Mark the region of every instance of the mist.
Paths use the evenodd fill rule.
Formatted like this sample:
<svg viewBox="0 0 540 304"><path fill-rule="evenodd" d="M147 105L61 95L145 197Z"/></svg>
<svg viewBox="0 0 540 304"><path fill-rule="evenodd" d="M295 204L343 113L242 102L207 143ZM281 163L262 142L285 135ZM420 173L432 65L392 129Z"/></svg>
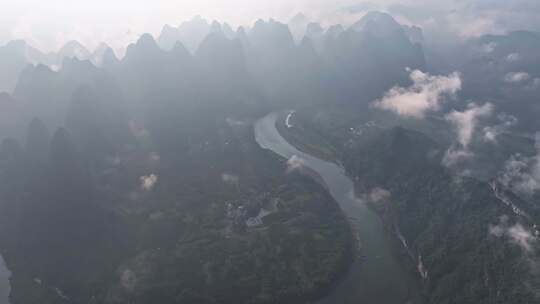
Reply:
<svg viewBox="0 0 540 304"><path fill-rule="evenodd" d="M329 2L323 0L263 1L230 0L176 1L165 0L151 1L112 1L98 0L89 2L60 0L46 1L28 0L16 1L2 0L3 17L0 23L0 44L15 39L24 39L36 47L44 51L55 51L71 40L78 40L90 49L97 47L102 41L117 49L135 40L144 33L158 34L164 24L178 25L182 22L199 15L211 20L226 22L234 26L251 26L256 20L273 18L286 23L298 13L303 13L312 21L321 23L327 26L338 24L350 25L369 10L377 10L391 13L401 22L411 25L420 25L431 38L436 39L442 35L444 39L477 37L484 34L499 34L514 30L527 30L540 31L540 21L537 0L487 1L465 1L447 0L435 2L420 0L387 0L367 2L351 0L341 0Z"/></svg>
<svg viewBox="0 0 540 304"><path fill-rule="evenodd" d="M74 1L1 0L0 25L0 304L101 303L106 304L201 303L224 304L312 303L511 304L540 303L540 7L537 0L386 0L376 1L328 0Z"/></svg>

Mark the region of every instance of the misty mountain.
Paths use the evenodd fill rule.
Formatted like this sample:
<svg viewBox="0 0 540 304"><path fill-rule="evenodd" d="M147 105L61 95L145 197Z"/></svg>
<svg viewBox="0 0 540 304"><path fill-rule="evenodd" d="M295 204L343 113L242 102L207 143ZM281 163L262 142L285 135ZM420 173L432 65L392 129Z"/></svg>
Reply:
<svg viewBox="0 0 540 304"><path fill-rule="evenodd" d="M525 303L537 300L537 284L540 278L535 270L537 249L526 244L522 247L511 241L501 241L507 230L523 229L523 233L533 238L538 235L536 223L539 215L536 203L531 203L519 198L495 180L482 181L466 176L457 176L441 164L445 147L423 132L399 127L386 127L380 116L351 117L332 110L327 112L315 109L307 109L295 115L294 130L282 129L286 135L303 139L295 141L297 146L305 150L323 152L331 150L354 179L356 191L382 218L386 226L398 239L395 244L403 256L410 260L409 269L417 272L422 281L424 301L428 303L450 302L469 303L485 303L508 302ZM339 115L345 119L339 122L326 120L334 115ZM533 240L531 246L538 246ZM298 132L305 136L297 137Z"/></svg>
<svg viewBox="0 0 540 304"><path fill-rule="evenodd" d="M248 70L245 53L239 40L229 40L222 31L212 33L205 38L195 54L195 58L203 74L204 84L200 87L211 86L214 91L209 93L211 100L209 100L210 104L214 103L221 107L226 107L232 102L239 102L247 106L261 100L258 91L256 82L252 80ZM235 75L234 78L230 78L231 74Z"/></svg>
<svg viewBox="0 0 540 304"><path fill-rule="evenodd" d="M414 26L402 25L403 28L409 39L412 43L419 44L423 44L425 39L424 36L423 31L420 27L416 26Z"/></svg>
<svg viewBox="0 0 540 304"><path fill-rule="evenodd" d="M96 68L91 62L86 60L82 61L76 58L71 59L65 58L60 70L56 72L44 65L29 66L22 72L18 83L13 95L19 100L21 111L18 118L29 122L32 118L37 117L41 118L48 126L60 126L64 124L67 107L71 101L73 93L80 87L85 85L99 88L105 92L109 92L110 88L115 86L115 81L103 70Z"/></svg>
<svg viewBox="0 0 540 304"><path fill-rule="evenodd" d="M73 59L71 58L76 58L80 60L84 60L89 58L91 53L80 43L77 41L72 40L68 42L58 51L57 56L61 58L62 60L67 57L68 58Z"/></svg>
<svg viewBox="0 0 540 304"><path fill-rule="evenodd" d="M309 38L314 44L315 49L320 53L322 50L324 46L325 36L325 31L323 27L318 23L309 23L307 26L304 38Z"/></svg>
<svg viewBox="0 0 540 304"><path fill-rule="evenodd" d="M69 59L90 60L97 66L103 65L103 59L105 52L110 48L105 43L100 44L93 53L90 53L83 45L76 41L70 41L57 52L44 53L21 40L17 41L13 41L1 47L0 48L1 58L0 66L3 68L0 76L0 91L10 92L11 94L14 91L20 75L29 64L39 65L40 64L46 65L57 71L62 65L65 58Z"/></svg>
<svg viewBox="0 0 540 304"><path fill-rule="evenodd" d="M1 47L0 48L0 92L12 92L16 85L19 75L28 63L27 53L27 44L23 41L13 41Z"/></svg>
<svg viewBox="0 0 540 304"><path fill-rule="evenodd" d="M309 19L303 14L301 13L297 13L288 23L291 33L296 41L301 41L304 37L306 33L308 26L310 23Z"/></svg>
<svg viewBox="0 0 540 304"><path fill-rule="evenodd" d="M236 37L236 33L233 29L227 22L223 23L222 28L223 33L228 39L232 39Z"/></svg>
<svg viewBox="0 0 540 304"><path fill-rule="evenodd" d="M248 65L250 71L261 86L267 98L279 103L286 103L290 100L305 100L294 98L295 94L302 93L302 90L297 90L296 86L306 75L299 74L299 63L297 60L300 56L299 50L287 26L274 20L264 21L259 19L248 33L248 45L246 49L246 53Z"/></svg>
<svg viewBox="0 0 540 304"><path fill-rule="evenodd" d="M29 124L26 136L25 148L26 154L27 152L26 159L34 166L43 166L49 158L51 138L51 135L47 127L44 122L39 119L35 118Z"/></svg>
<svg viewBox="0 0 540 304"><path fill-rule="evenodd" d="M323 52L324 59L329 62L330 70L333 79L336 83L340 96L335 98L363 101L367 102L375 98L395 84L406 81L406 68L425 69L425 60L422 47L410 41L402 27L389 15L383 13L373 12L367 14L352 26L340 34L330 33L333 37L327 39L327 44ZM340 32L339 28L333 31Z"/></svg>
<svg viewBox="0 0 540 304"><path fill-rule="evenodd" d="M528 262L522 259L519 251L506 244L492 241L493 236L486 233L484 228L496 224L497 217L509 214L510 222L525 223L531 228L534 222L513 213L510 208L493 191L488 183L482 183L466 177L457 181L438 166L434 145L420 134L407 133L402 130L393 130L389 135L383 134L360 150L368 149L375 152L365 159L357 150L352 158L357 160L367 160L381 172L388 174L374 184L387 190L398 199L395 208L386 206L385 214L389 217L394 216L395 226L407 241L408 245L423 262L423 266L429 273L425 287L428 295L428 302L453 301L467 304L473 297L475 302L491 303L501 298L505 301L527 302L535 300L535 292L519 282L522 279L531 282L539 282L534 273L530 275ZM352 165L362 181L372 171L366 168ZM526 204L513 196L512 203L525 209ZM502 293L498 282L505 281L512 277ZM477 282L479 275L488 281L479 287ZM437 235L445 235L443 242L437 240ZM447 289L460 290L460 292L449 294ZM388 151L402 151L393 155L387 155ZM473 242L477 246L469 247Z"/></svg>
<svg viewBox="0 0 540 304"><path fill-rule="evenodd" d="M173 27L169 25L165 25L162 30L158 38L158 42L161 48L165 50L170 50L177 42L181 41L182 38L178 29Z"/></svg>
<svg viewBox="0 0 540 304"><path fill-rule="evenodd" d="M114 53L114 51L110 46L105 43L100 43L95 49L89 57L88 59L90 59L94 65L100 67L106 64L106 58L104 57L112 55L113 57L117 57ZM108 53L112 53L113 54L108 54Z"/></svg>
<svg viewBox="0 0 540 304"><path fill-rule="evenodd" d="M538 131L540 76L540 35L527 30L448 41L452 48L441 49L415 24L400 24L391 14L375 11L365 12L365 5L337 8L335 14L362 15L349 23L333 25L298 14L286 24L274 19L259 19L251 26L234 27L229 24L196 17L177 26L165 25L157 37L144 33L120 56L105 42L90 50L74 39L55 52L43 52L22 41L13 41L0 48L0 252L12 274L9 283L11 303L225 303L308 303L331 301L354 304L365 298L374 303L391 304L392 292L403 293L403 302L419 304L444 303L537 303L539 298L540 216L540 159ZM394 286L396 277L407 281Z"/></svg>
<svg viewBox="0 0 540 304"><path fill-rule="evenodd" d="M157 40L160 46L165 50L170 50L177 42L181 42L192 54L196 51L200 44L204 39L212 30L212 25L206 20L199 16L197 16L190 20L183 22L177 27L173 27L169 25L164 26Z"/></svg>
<svg viewBox="0 0 540 304"><path fill-rule="evenodd" d="M0 111L1 115L0 122L2 125L1 129L2 134L2 138L14 137L18 137L17 127L20 122L18 119L18 116L20 112L20 103L7 93L0 93Z"/></svg>

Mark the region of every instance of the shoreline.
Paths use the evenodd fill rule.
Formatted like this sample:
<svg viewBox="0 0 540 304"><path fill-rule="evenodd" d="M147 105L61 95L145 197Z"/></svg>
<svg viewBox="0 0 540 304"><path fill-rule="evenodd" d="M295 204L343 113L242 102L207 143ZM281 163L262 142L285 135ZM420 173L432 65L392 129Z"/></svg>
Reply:
<svg viewBox="0 0 540 304"><path fill-rule="evenodd" d="M414 276L415 280L410 283L410 289L415 290L411 292L409 298L414 299L422 298L421 287L422 282L416 268L416 262L409 249L404 248L402 240L399 237L399 232L395 230L397 224L394 217L394 210L381 210L370 203L366 203L367 208L373 212L379 217L383 224L384 230L384 236L391 249L391 254L398 260L400 265L406 273ZM290 128L285 127L285 114L280 113L276 121L276 129L284 139L297 149L305 153L318 157L319 151L315 151L310 147L312 146L298 140L290 134ZM343 168L345 174L353 183L354 194L360 188L356 181L337 158L329 160L325 159ZM361 247L361 242L355 235L357 246ZM355 263L364 261L357 261L355 257ZM289 141L292 137L293 140Z"/></svg>

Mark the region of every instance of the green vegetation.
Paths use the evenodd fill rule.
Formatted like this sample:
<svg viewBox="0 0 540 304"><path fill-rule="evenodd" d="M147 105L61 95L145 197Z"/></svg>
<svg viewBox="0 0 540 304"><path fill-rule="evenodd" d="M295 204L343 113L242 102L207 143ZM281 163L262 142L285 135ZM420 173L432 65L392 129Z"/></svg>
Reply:
<svg viewBox="0 0 540 304"><path fill-rule="evenodd" d="M424 279L419 273L418 279L422 284L424 303L536 303L539 299L540 276L538 272L538 258L540 251L536 242L527 247L514 240L502 230L502 235L492 231L494 226L506 229L521 227L534 234L534 223L540 222L536 207L507 191L502 193L529 216L519 216L497 196L490 184L473 178L456 176L440 164L445 151L440 144L423 133L389 125L382 121L364 122L361 114L355 119L347 119L351 112L343 113L344 118L327 124L329 116L340 116L335 113L326 115L326 120L313 113L321 113L313 109L298 112L296 124L303 126L299 130L309 129L333 144L348 173L356 182L357 193L366 195L368 202L384 219L389 233L394 236L398 245L397 234L402 235L409 248L396 248L396 252L404 253L403 263L417 273L421 262ZM388 200L378 201L370 196L374 189L384 189L390 196ZM506 137L502 140L518 144L520 149L526 149L528 143L520 143L519 139ZM502 151L491 156L499 158Z"/></svg>
<svg viewBox="0 0 540 304"><path fill-rule="evenodd" d="M302 124L295 124L295 115L291 115L290 121L294 124L290 128L285 125L284 121L289 114L283 113L277 121L276 126L281 135L290 143L299 149L299 150L312 155L321 159L333 162L337 162L337 152L335 148L321 136L312 130L303 126Z"/></svg>
<svg viewBox="0 0 540 304"><path fill-rule="evenodd" d="M5 142L2 147L1 249L12 272L12 303L298 303L318 298L327 292L347 269L353 258L353 242L348 223L337 204L325 190L310 178L294 172L286 173L286 161L257 146L250 123L232 124L222 116L201 122L187 113L181 120L160 118L159 129L154 130L150 119L147 136L113 141L128 148L117 149L117 160L92 162L100 150L79 150L67 131L57 132L51 142L51 153L32 163L17 142ZM156 175L156 183L144 186L141 178ZM40 140L42 144L50 145L48 140Z"/></svg>

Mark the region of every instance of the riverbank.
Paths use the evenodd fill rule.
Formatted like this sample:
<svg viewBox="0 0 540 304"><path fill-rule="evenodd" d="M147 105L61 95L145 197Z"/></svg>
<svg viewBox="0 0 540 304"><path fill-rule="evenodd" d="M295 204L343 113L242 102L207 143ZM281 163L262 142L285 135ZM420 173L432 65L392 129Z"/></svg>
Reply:
<svg viewBox="0 0 540 304"><path fill-rule="evenodd" d="M286 141L279 133L277 129L277 122L284 124L285 116L273 113L258 121L255 127L257 141L261 147L271 150L287 159L295 155L303 160L303 165L317 171L327 185L331 194L335 199L352 224L353 232L361 240L364 257L361 262L357 259L345 277L328 296L322 299L319 303L371 303L375 301L381 304L412 303L419 303L417 293L416 278L404 269L403 265L393 251L392 246L388 240L388 234L380 217L361 199L354 195L354 184L342 167L334 163L323 160L301 151Z"/></svg>
<svg viewBox="0 0 540 304"><path fill-rule="evenodd" d="M276 127L279 132L285 139L299 150L303 152L314 156L320 159L338 164L339 165L337 150L327 141L316 133L304 128L301 124L295 124L296 111L285 111L278 113L278 117Z"/></svg>
<svg viewBox="0 0 540 304"><path fill-rule="evenodd" d="M327 113L319 108L296 112L295 126L313 130L333 143L347 169L347 175L354 181L355 191L367 207L378 215L387 244L388 251L392 253L405 273L411 277L409 283L419 296L419 300L410 303L439 303L443 301L454 303L536 303L539 295L529 286L540 286L537 273L531 272L530 267L517 246L489 233L491 227L518 225L527 230L534 231L535 216L525 217L511 205L517 206L529 214L534 214L525 202L521 202L517 197L512 197L513 205L502 202L489 184L473 177L458 176L440 163L447 146L430 136L433 132L423 132L398 125L384 124L370 117L347 118L351 114L345 111L341 113ZM529 253L536 257L538 250L531 247Z"/></svg>
<svg viewBox="0 0 540 304"><path fill-rule="evenodd" d="M366 189L359 182L344 166L342 162L339 158L339 150L329 141L315 131L304 125L302 121L298 119L299 115L296 111L284 111L279 114L276 123L276 127L279 133L291 144L300 151L313 155L317 157L337 164L345 170L345 174L354 182L354 193L366 193L370 189ZM394 254L400 259L403 266L410 273L416 275L417 271L416 256L409 250L406 240L402 237L397 219L396 211L390 201L375 203L368 199L366 201L367 207L376 213L381 218L386 233L385 237L390 245Z"/></svg>

